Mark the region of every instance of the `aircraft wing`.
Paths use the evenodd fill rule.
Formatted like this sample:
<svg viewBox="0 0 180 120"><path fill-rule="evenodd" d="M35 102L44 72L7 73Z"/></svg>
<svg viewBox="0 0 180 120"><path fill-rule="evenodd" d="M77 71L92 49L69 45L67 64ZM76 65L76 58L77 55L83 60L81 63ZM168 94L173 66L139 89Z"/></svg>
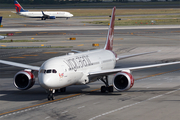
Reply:
<svg viewBox="0 0 180 120"><path fill-rule="evenodd" d="M131 67L116 69L105 70L93 72L89 72L89 77L93 77L102 76L114 74L120 72L129 70L127 71L131 70L130 71L141 69L145 69L148 68L157 67L169 65L178 64L180 63L180 61L176 62L164 63L160 64L148 65L135 67Z"/></svg>
<svg viewBox="0 0 180 120"><path fill-rule="evenodd" d="M117 57L116 60L119 60L132 57L143 55L148 54L159 52L160 51L153 51L151 52L147 52L135 54L128 55L120 56Z"/></svg>
<svg viewBox="0 0 180 120"><path fill-rule="evenodd" d="M36 66L33 66L25 64L13 62L10 61L0 60L0 63L9 65L18 67L23 68L31 69L37 71L39 71L40 67Z"/></svg>

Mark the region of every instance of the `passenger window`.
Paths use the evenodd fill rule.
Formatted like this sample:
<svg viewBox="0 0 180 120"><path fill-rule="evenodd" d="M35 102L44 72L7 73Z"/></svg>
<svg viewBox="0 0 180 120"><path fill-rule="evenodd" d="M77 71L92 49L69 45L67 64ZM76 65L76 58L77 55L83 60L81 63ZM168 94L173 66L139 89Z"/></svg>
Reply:
<svg viewBox="0 0 180 120"><path fill-rule="evenodd" d="M46 70L44 70L44 73L46 73Z"/></svg>
<svg viewBox="0 0 180 120"><path fill-rule="evenodd" d="M46 73L51 73L51 70L47 70Z"/></svg>

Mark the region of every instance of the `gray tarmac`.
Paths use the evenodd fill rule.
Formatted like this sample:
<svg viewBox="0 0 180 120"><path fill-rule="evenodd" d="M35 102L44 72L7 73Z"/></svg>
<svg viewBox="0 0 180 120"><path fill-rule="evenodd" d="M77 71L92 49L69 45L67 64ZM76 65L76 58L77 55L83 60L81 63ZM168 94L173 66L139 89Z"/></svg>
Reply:
<svg viewBox="0 0 180 120"><path fill-rule="evenodd" d="M67 93L55 93L56 100L52 102L47 101L46 97L47 95L44 89L39 86L37 80L35 84L31 89L24 91L20 91L15 88L13 84L13 76L19 71L23 69L6 65L0 64L0 119L8 120L15 119L23 120L34 119L58 120L59 119L66 120L70 119L77 120L107 120L112 119L133 120L131 119L140 120L160 120L162 119L167 120L171 119L178 120L180 116L178 112L180 107L178 103L180 99L180 82L179 69L180 65L173 65L162 67L133 71L132 73L136 81L133 87L129 91L120 92L106 93L102 94L99 89L104 84L100 81L99 81L85 85L79 85L67 87ZM60 30L58 26L52 26L59 29L57 30L46 29L46 31L36 31L36 27L30 26L34 31L13 31L14 36L8 36L6 40L33 40L47 40L47 42L14 43L16 42L6 43L0 43L0 46L39 46L43 44L45 45L58 46L72 46L72 48L52 48L6 49L0 49L0 59L18 62L33 65L39 66L46 60L52 57L66 54L72 50L70 49L83 50L96 49L103 48L105 43L108 26L101 26L105 29L94 30ZM122 60L117 63L116 68L144 65L160 63L178 61L180 60L180 27L172 27L168 26L151 28L145 27L139 30L140 26L134 27L129 26L128 29L116 29L114 32L114 51L119 55L124 55L144 52L159 51L159 52L148 55L140 56ZM72 21L77 21L72 23L72 27L82 28L84 29L84 24L78 23L78 19L72 17ZM17 20L17 24L13 27L19 29L29 29L29 27L21 26L20 23L24 25L23 20ZM57 21L59 25L66 26L66 19L58 22L56 18L55 23ZM33 26L34 19L26 18L25 25L29 20ZM9 28L8 24L11 20L6 20L7 25L4 25L4 30ZM52 22L52 21L46 21L50 23L48 24L43 27L47 29ZM96 28L98 26L92 25L86 25L85 28L92 27ZM91 46L94 43L99 43L100 46L96 47ZM76 40L70 40L68 39L75 36ZM110 84L113 76L109 76ZM7 33L3 30L2 34ZM41 21L35 21L41 23ZM39 28L43 28L41 25Z"/></svg>

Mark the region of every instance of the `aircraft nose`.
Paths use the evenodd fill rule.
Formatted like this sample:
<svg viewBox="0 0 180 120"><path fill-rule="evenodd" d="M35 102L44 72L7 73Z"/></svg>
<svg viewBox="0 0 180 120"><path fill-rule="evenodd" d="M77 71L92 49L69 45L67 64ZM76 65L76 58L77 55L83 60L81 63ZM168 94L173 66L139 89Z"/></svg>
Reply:
<svg viewBox="0 0 180 120"><path fill-rule="evenodd" d="M70 17L73 17L73 14L70 14Z"/></svg>
<svg viewBox="0 0 180 120"><path fill-rule="evenodd" d="M42 76L38 79L41 79L39 81L41 86L46 89L52 89L57 87L57 83L58 84L56 79L58 79L54 76L49 76L43 75L45 76Z"/></svg>

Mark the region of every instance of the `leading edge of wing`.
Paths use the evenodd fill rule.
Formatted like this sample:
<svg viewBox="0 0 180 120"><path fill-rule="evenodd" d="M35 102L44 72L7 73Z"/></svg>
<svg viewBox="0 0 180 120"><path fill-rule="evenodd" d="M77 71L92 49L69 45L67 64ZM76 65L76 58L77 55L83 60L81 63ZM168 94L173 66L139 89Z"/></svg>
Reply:
<svg viewBox="0 0 180 120"><path fill-rule="evenodd" d="M94 76L103 76L113 74L124 71L131 71L140 69L144 69L148 68L157 67L163 66L176 64L180 64L180 61L176 61L178 62L163 63L159 64L147 65L135 67L129 67L125 68L113 69L105 70L93 72L89 72L89 76L91 77L92 76L96 77Z"/></svg>
<svg viewBox="0 0 180 120"><path fill-rule="evenodd" d="M0 63L9 65L23 68L31 69L37 71L39 71L40 67L36 66L33 66L25 64L13 62L10 61L0 60Z"/></svg>

